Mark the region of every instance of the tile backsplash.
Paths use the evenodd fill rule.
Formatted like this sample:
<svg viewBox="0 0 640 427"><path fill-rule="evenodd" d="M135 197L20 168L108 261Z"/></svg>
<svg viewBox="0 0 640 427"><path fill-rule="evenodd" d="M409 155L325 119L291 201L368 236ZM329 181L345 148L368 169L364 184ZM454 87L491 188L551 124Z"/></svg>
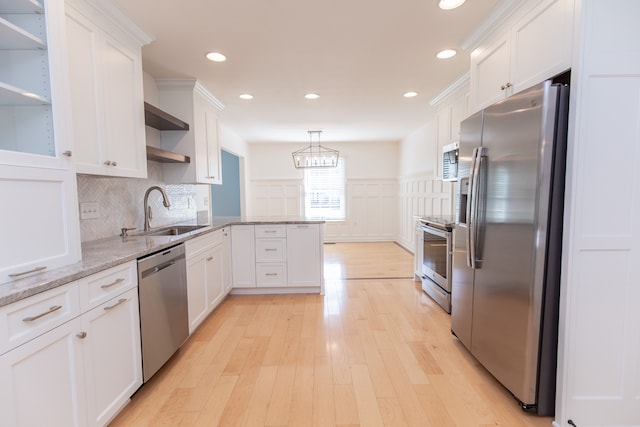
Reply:
<svg viewBox="0 0 640 427"><path fill-rule="evenodd" d="M94 202L98 203L99 219L80 219L81 240L84 242L119 235L122 227L142 229L144 225L144 212L143 201L146 190L150 187L156 185L165 189L171 205L168 210L162 203L162 194L158 191L152 191L149 196L149 201L152 211L151 227L155 228L186 221L197 221L206 223L209 216L208 212L203 212L202 209L210 210L206 205L209 186L192 184L171 185L163 183L162 165L155 162L148 162L147 170L148 174L148 179L108 177L77 174L78 198L79 203ZM198 197L205 198L204 203L198 203Z"/></svg>

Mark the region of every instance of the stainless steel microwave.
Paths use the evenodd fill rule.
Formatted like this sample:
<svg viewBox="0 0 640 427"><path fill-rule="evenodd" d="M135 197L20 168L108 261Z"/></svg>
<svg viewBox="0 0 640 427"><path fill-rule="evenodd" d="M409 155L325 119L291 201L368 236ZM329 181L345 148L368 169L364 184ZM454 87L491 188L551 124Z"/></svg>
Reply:
<svg viewBox="0 0 640 427"><path fill-rule="evenodd" d="M442 177L443 181L457 181L458 173L459 142L454 142L443 147L442 158Z"/></svg>

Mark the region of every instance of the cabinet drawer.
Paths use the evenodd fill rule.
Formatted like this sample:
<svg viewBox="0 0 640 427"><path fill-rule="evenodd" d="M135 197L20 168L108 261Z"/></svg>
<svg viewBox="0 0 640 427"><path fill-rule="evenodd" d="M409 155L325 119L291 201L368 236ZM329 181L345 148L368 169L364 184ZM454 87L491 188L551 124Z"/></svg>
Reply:
<svg viewBox="0 0 640 427"><path fill-rule="evenodd" d="M16 302L0 308L0 355L56 327L80 314L78 287L77 281L47 291Z"/></svg>
<svg viewBox="0 0 640 427"><path fill-rule="evenodd" d="M256 239L256 262L286 262L286 239Z"/></svg>
<svg viewBox="0 0 640 427"><path fill-rule="evenodd" d="M136 261L129 262L92 275L79 280L80 305L82 313L101 304L119 294L127 290L137 286L137 268Z"/></svg>
<svg viewBox="0 0 640 427"><path fill-rule="evenodd" d="M286 277L286 263L260 263L256 265L256 279L258 287L285 287L287 282Z"/></svg>
<svg viewBox="0 0 640 427"><path fill-rule="evenodd" d="M255 225L255 235L256 239L261 238L267 238L286 237L286 225Z"/></svg>

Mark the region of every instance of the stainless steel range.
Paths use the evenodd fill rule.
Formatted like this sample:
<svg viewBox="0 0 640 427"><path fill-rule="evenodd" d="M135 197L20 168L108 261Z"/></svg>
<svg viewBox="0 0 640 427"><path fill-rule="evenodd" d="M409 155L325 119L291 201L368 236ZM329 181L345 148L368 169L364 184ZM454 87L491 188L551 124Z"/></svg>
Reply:
<svg viewBox="0 0 640 427"><path fill-rule="evenodd" d="M422 273L421 278L423 290L449 314L451 311L451 283L452 261L452 229L454 221L454 217L424 217L420 219L422 235Z"/></svg>

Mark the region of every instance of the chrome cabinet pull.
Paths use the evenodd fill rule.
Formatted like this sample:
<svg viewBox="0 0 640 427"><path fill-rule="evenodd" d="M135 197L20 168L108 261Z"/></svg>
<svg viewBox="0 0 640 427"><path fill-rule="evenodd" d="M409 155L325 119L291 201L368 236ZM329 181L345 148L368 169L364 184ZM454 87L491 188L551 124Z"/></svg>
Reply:
<svg viewBox="0 0 640 427"><path fill-rule="evenodd" d="M265 248L265 251L277 251L277 249L275 248Z"/></svg>
<svg viewBox="0 0 640 427"><path fill-rule="evenodd" d="M125 298L121 298L114 304L113 305L104 307L104 310L110 310L127 301L127 299Z"/></svg>
<svg viewBox="0 0 640 427"><path fill-rule="evenodd" d="M279 274L275 273L267 273L264 275L269 276L276 276Z"/></svg>
<svg viewBox="0 0 640 427"><path fill-rule="evenodd" d="M102 289L106 289L113 286L123 282L126 280L122 278L118 278L113 282L109 284L102 285L101 287Z"/></svg>
<svg viewBox="0 0 640 427"><path fill-rule="evenodd" d="M114 162L111 162L111 165L115 167L116 165L117 167L117 165L116 161L112 161Z"/></svg>
<svg viewBox="0 0 640 427"><path fill-rule="evenodd" d="M65 151L61 154L67 157L72 157L72 151L70 150L66 150L68 151Z"/></svg>
<svg viewBox="0 0 640 427"><path fill-rule="evenodd" d="M14 273L7 275L10 277L17 277L31 273L41 271L47 268L47 266L38 266L40 267L35 267L35 268L31 270L18 273Z"/></svg>
<svg viewBox="0 0 640 427"><path fill-rule="evenodd" d="M81 332L76 334L76 338L77 337L81 339L82 339L86 338L87 334L87 333L83 331Z"/></svg>
<svg viewBox="0 0 640 427"><path fill-rule="evenodd" d="M110 160L106 160L105 162L104 160L104 164L108 166L109 166L111 165L111 161Z"/></svg>
<svg viewBox="0 0 640 427"><path fill-rule="evenodd" d="M31 316L21 319L25 322L29 322L34 321L54 312L61 309L63 307L60 305L57 305L50 307L48 311L42 313L34 316Z"/></svg>
<svg viewBox="0 0 640 427"><path fill-rule="evenodd" d="M213 256L209 256L211 257L206 258L206 261L210 261L213 260Z"/></svg>

